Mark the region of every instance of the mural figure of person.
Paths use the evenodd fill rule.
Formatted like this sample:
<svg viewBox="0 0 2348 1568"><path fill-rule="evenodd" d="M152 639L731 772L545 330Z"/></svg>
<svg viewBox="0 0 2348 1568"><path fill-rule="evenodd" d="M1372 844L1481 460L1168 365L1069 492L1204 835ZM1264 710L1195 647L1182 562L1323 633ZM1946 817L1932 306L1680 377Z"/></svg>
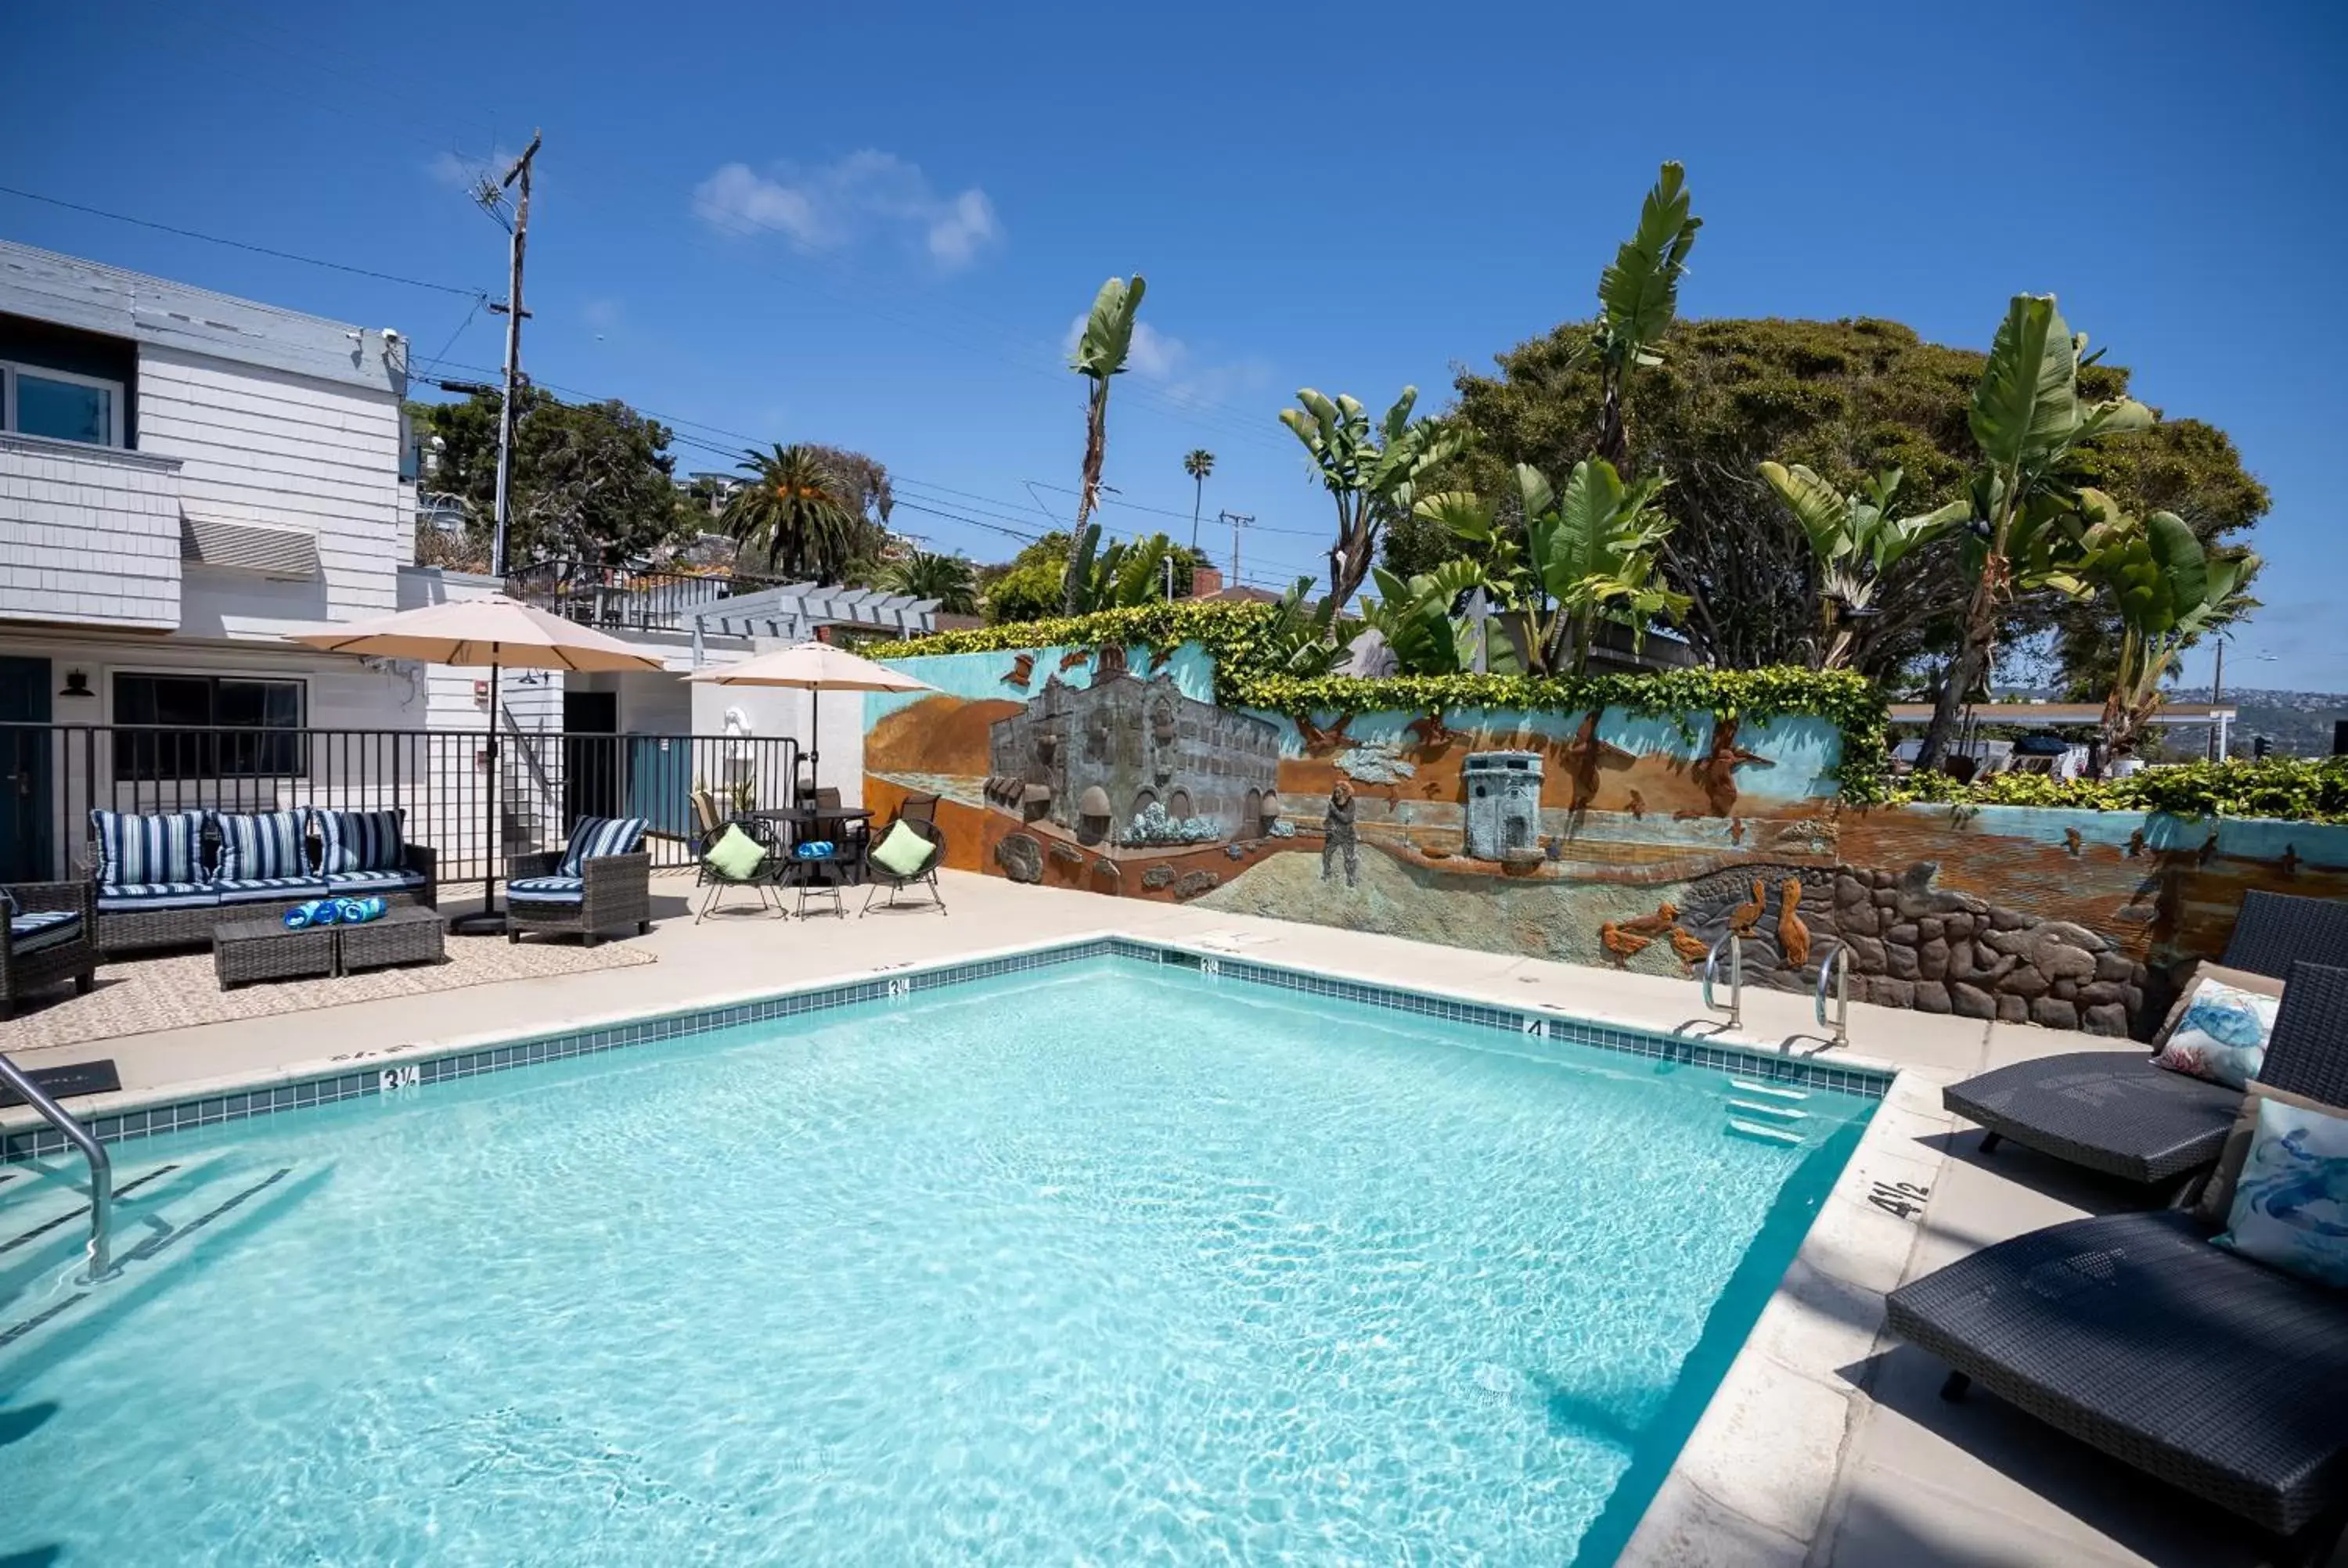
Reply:
<svg viewBox="0 0 2348 1568"><path fill-rule="evenodd" d="M1324 881L1330 878L1335 859L1342 851L1346 886L1350 888L1356 886L1358 859L1354 793L1349 783L1340 778L1333 787L1324 818L1322 876Z"/></svg>

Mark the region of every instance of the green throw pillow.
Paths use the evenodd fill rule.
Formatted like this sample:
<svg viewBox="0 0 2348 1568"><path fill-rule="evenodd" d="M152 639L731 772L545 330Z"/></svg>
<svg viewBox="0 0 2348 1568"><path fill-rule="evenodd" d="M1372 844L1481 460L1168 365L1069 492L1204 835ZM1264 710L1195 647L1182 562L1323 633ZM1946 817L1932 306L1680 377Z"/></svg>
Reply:
<svg viewBox="0 0 2348 1568"><path fill-rule="evenodd" d="M870 861L895 876L905 878L917 875L928 863L934 850L932 844L901 821L894 825L879 845L870 852Z"/></svg>
<svg viewBox="0 0 2348 1568"><path fill-rule="evenodd" d="M732 880L743 880L754 875L766 857L767 850L736 825L729 824L725 832L706 854L706 863L724 876Z"/></svg>

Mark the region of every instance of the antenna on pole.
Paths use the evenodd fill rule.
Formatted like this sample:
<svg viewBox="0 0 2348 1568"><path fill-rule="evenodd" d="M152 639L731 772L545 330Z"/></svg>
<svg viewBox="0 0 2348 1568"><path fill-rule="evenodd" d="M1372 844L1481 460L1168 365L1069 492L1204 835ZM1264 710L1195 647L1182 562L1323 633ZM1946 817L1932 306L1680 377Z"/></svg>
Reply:
<svg viewBox="0 0 2348 1568"><path fill-rule="evenodd" d="M1234 589L1241 586L1241 529L1254 523L1254 516L1235 513L1226 509L1219 513L1219 522L1230 524L1232 532L1231 581Z"/></svg>

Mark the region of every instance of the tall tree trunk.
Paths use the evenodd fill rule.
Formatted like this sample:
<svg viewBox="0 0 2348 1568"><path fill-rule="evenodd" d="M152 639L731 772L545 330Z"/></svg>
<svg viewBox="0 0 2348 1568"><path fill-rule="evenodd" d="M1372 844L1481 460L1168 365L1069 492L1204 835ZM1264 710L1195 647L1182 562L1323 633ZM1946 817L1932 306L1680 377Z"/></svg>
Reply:
<svg viewBox="0 0 2348 1568"><path fill-rule="evenodd" d="M1982 573L1968 609L1960 648L1949 669L1935 702L1934 712L1915 767L1921 772L1940 767L1950 737L1964 699L1981 675L1987 660L1995 628L1995 595L2000 557L1993 552L1984 563Z"/></svg>
<svg viewBox="0 0 2348 1568"><path fill-rule="evenodd" d="M1328 554L1333 613L1341 613L1369 573L1372 536L1370 504L1367 496L1358 496L1350 510L1344 496L1336 497L1339 523L1338 535Z"/></svg>
<svg viewBox="0 0 2348 1568"><path fill-rule="evenodd" d="M1608 463L1625 479L1629 477L1628 445L1622 402L1623 383L1628 369L1604 371L1600 428L1595 454Z"/></svg>
<svg viewBox="0 0 2348 1568"><path fill-rule="evenodd" d="M1083 589L1078 574L1084 562L1086 528L1097 502L1097 493L1105 461L1106 406L1109 384L1107 377L1094 380L1088 409L1086 445L1083 461L1079 508L1071 538L1067 561L1064 572L1064 613L1074 615L1079 609Z"/></svg>

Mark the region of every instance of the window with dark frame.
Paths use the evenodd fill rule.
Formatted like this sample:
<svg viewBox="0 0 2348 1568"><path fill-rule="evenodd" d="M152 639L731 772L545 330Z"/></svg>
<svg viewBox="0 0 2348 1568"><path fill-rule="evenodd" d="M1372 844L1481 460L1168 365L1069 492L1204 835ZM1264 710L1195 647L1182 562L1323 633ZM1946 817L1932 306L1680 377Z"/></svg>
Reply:
<svg viewBox="0 0 2348 1568"><path fill-rule="evenodd" d="M124 672L113 676L115 782L181 781L300 775L307 774L305 723L306 686L297 680Z"/></svg>

